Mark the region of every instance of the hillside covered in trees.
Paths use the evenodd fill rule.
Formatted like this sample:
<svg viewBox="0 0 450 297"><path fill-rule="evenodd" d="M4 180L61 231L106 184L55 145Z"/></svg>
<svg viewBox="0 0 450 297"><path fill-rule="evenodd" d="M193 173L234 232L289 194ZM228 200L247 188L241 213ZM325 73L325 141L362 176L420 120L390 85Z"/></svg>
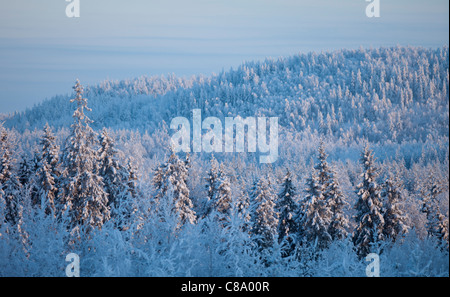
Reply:
<svg viewBox="0 0 450 297"><path fill-rule="evenodd" d="M78 80L71 94L56 96L22 113L3 116L0 132L0 276L64 276L66 254L73 252L80 256L83 274L91 276L365 276L365 257L370 253L380 254L381 274L385 276L448 276L449 110L449 50L446 46L437 49L406 47L346 50L323 53L313 53L246 63L239 67L216 75L179 78L174 75L147 77L117 82L106 81L97 86L83 87ZM172 151L170 121L179 115L191 119L193 109L200 109L204 117L279 117L279 158L274 164L259 164L258 153L176 153Z"/></svg>

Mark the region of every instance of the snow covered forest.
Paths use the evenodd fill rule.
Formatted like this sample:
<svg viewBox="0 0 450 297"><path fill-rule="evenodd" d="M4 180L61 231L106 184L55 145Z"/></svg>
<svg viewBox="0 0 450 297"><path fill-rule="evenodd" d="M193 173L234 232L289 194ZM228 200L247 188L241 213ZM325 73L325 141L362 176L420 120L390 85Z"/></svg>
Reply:
<svg viewBox="0 0 450 297"><path fill-rule="evenodd" d="M71 94L55 96L21 113L0 115L0 276L65 276L66 255L73 252L81 257L81 276L366 276L365 256L371 253L380 254L380 276L449 276L449 241L448 237L449 193L449 47L435 49L412 47L377 48L301 54L289 57L244 63L240 67L209 76L179 78L174 75L145 77L121 81L106 81L96 86L82 86L78 80ZM170 120L178 116L192 118L192 109L201 109L203 117L267 116L279 118L279 158L274 164L259 164L258 153L173 153L170 144L171 135Z"/></svg>

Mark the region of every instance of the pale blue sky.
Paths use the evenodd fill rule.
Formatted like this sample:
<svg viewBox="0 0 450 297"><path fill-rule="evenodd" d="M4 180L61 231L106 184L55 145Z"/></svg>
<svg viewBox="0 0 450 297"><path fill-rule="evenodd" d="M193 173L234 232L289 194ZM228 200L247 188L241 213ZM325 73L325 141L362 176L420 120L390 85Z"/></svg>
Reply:
<svg viewBox="0 0 450 297"><path fill-rule="evenodd" d="M68 3L63 0L0 0L0 112L21 111L46 98L58 94L70 93L76 77L84 84L96 84L106 79L123 79L146 75L155 75L173 73L178 75L209 74L237 66L244 61L283 56L312 51L327 51L332 49L405 45L414 45L428 47L439 47L449 43L449 0L381 0L381 18L366 18L365 11L368 2L361 0L170 0L159 1L147 0L81 0L81 18L71 19L66 17L65 10Z"/></svg>

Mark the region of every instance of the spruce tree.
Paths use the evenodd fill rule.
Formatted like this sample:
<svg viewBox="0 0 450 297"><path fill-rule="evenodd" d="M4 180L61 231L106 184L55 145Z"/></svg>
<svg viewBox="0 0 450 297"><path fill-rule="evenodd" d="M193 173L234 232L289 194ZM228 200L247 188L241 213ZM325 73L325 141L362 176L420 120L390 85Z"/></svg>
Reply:
<svg viewBox="0 0 450 297"><path fill-rule="evenodd" d="M29 157L25 154L23 155L21 160L19 164L19 169L17 175L18 180L21 186L29 191L30 191L30 197L32 206L39 205L40 201L37 193L40 188L36 182L36 175L39 167L40 159L38 153L34 151L33 157Z"/></svg>
<svg viewBox="0 0 450 297"><path fill-rule="evenodd" d="M219 165L217 161L214 157L214 155L211 155L210 164L210 169L208 172L207 176L205 178L206 184L205 186L207 195L205 203L203 210L203 215L201 216L205 217L211 213L214 207L218 190L218 184L217 186L218 180L218 170Z"/></svg>
<svg viewBox="0 0 450 297"><path fill-rule="evenodd" d="M133 222L133 215L136 214L137 210L136 200L138 196L137 182L138 178L136 172L136 168L132 164L128 159L126 173L127 173L126 184L124 191L120 196L119 194L120 200L118 201L118 205L115 210L114 217L116 222L116 226L121 230L127 230Z"/></svg>
<svg viewBox="0 0 450 297"><path fill-rule="evenodd" d="M103 178L104 188L108 196L108 205L112 210L119 207L119 203L124 198L120 196L126 195L126 191L128 175L125 167L120 164L117 151L114 146L114 140L109 135L105 127L99 137L100 148L97 153L99 168L99 175Z"/></svg>
<svg viewBox="0 0 450 297"><path fill-rule="evenodd" d="M40 160L45 160L48 166L53 179L58 180L61 174L60 153L60 147L56 143L56 138L53 133L51 127L46 123L44 130L44 134L41 139L40 144L42 149L41 151Z"/></svg>
<svg viewBox="0 0 450 297"><path fill-rule="evenodd" d="M331 221L332 214L323 195L320 180L313 168L310 175L306 182L306 197L302 202L300 207L302 214L301 219L299 223L303 231L303 240L306 240L310 244L314 246L318 249L322 249L327 248L332 239L331 235L327 232Z"/></svg>
<svg viewBox="0 0 450 297"><path fill-rule="evenodd" d="M56 216L63 206L58 203L58 194L59 186L58 182L61 175L61 171L59 159L59 147L56 143L56 139L51 128L47 123L44 128L44 134L40 140L41 150L38 160L35 179L35 185L37 189L37 201L40 207L45 207L45 213L48 214L52 213Z"/></svg>
<svg viewBox="0 0 450 297"><path fill-rule="evenodd" d="M277 236L278 216L275 210L275 199L276 195L273 193L273 189L270 187L269 183L265 177L261 177L260 179L255 181L250 192L250 218L251 236L258 246L260 251L272 247L275 242Z"/></svg>
<svg viewBox="0 0 450 297"><path fill-rule="evenodd" d="M427 221L426 224L427 232L429 237L433 237L437 239L441 249L445 249L448 251L449 242L448 233L448 218L442 214L439 205L438 196L443 193L442 185L438 182L432 177L430 177L429 180L431 184L428 189L428 193L425 193L423 200L421 211L426 214Z"/></svg>
<svg viewBox="0 0 450 297"><path fill-rule="evenodd" d="M230 183L229 178L225 172L225 168L224 168L223 164L220 164L218 175L217 186L218 184L217 191L217 195L214 207L218 215L219 220L223 226L228 224L230 222L231 210L231 206L232 200Z"/></svg>
<svg viewBox="0 0 450 297"><path fill-rule="evenodd" d="M298 210L298 206L296 202L296 187L293 185L291 173L288 169L283 180L276 204L276 209L279 214L278 233L278 237L279 243L286 241L288 245L288 253L292 252L294 239L293 238L297 234L298 230L297 222L294 220Z"/></svg>
<svg viewBox="0 0 450 297"><path fill-rule="evenodd" d="M358 199L355 206L357 213L355 219L357 225L353 235L353 242L357 250L358 254L361 258L372 252L378 252L379 243L383 238L383 230L384 224L383 211L383 207L381 199L381 189L376 180L378 173L375 163L373 152L366 146L362 154L360 161L363 166L362 181L357 187L358 189L357 193Z"/></svg>
<svg viewBox="0 0 450 297"><path fill-rule="evenodd" d="M82 97L83 89L78 79L74 88L76 95L71 101L76 103L77 107L73 115L74 122L71 126L71 132L66 141L65 148L63 152L63 162L64 168L62 200L64 203L64 210L68 212L72 228L83 227L89 232L92 228L101 228L104 223L110 218L110 211L108 207L108 197L104 189L103 179L98 173L98 167L96 155L96 134L89 125L93 122L84 114L85 110L90 111L87 105L87 99Z"/></svg>
<svg viewBox="0 0 450 297"><path fill-rule="evenodd" d="M332 240L342 240L348 237L349 221L347 216L345 213L345 209L348 207L348 203L345 201L345 197L340 188L339 182L336 177L336 173L334 171L331 176L331 181L328 186L324 194L327 198L327 204L332 214L331 220L330 224L328 228L328 232L332 238Z"/></svg>
<svg viewBox="0 0 450 297"><path fill-rule="evenodd" d="M22 195L21 190L21 185L17 177L13 171L9 176L9 177L3 185L3 193L6 206L6 210L5 217L6 221L10 223L11 225L15 225L19 222L20 218L20 213L21 202L20 200Z"/></svg>
<svg viewBox="0 0 450 297"><path fill-rule="evenodd" d="M385 199L385 211L383 216L384 220L384 226L383 231L384 237L389 239L395 242L398 237L403 235L407 233L408 229L406 222L407 218L400 208L400 204L403 199L400 189L396 182L391 179L386 179L384 190L382 195Z"/></svg>
<svg viewBox="0 0 450 297"><path fill-rule="evenodd" d="M326 202L326 206L331 214L330 222L328 226L328 232L331 236L333 240L341 240L347 237L348 233L347 232L349 222L345 214L344 210L347 205L343 192L341 191L339 183L336 176L336 172L330 167L327 161L327 155L325 151L325 147L323 141L321 141L318 151L318 164L314 167L317 171L317 177L323 197Z"/></svg>
<svg viewBox="0 0 450 297"><path fill-rule="evenodd" d="M331 169L328 164L327 159L327 155L325 151L325 147L323 141L321 141L318 150L318 164L314 167L317 171L317 177L318 181L322 188L322 191L326 192L326 189L331 181L332 170Z"/></svg>
<svg viewBox="0 0 450 297"><path fill-rule="evenodd" d="M40 207L44 207L46 215L53 213L56 217L57 213L56 202L57 193L56 180L52 174L50 166L45 159L43 159L38 169L37 173L37 184L36 182L37 190L37 198Z"/></svg>
<svg viewBox="0 0 450 297"><path fill-rule="evenodd" d="M8 131L4 128L2 124L0 124L0 181L3 185L4 188L6 182L10 177L11 173L12 153L11 143L10 143L8 135Z"/></svg>
<svg viewBox="0 0 450 297"><path fill-rule="evenodd" d="M20 197L21 197L20 191L21 187L19 180L12 167L12 165L15 161L12 154L13 148L10 140L8 131L0 124L0 185L2 185L2 194L5 205L5 221L10 223L11 225L15 225L19 220Z"/></svg>
<svg viewBox="0 0 450 297"><path fill-rule="evenodd" d="M161 199L173 199L169 203L172 207L172 211L178 218L177 228L181 228L186 223L194 224L196 220L196 216L194 211L192 202L189 196L190 191L187 185L187 181L189 164L189 160L187 157L186 161L180 160L172 148L171 149L171 154L167 162L161 165L157 168L153 178L153 184L156 190L155 201L158 205ZM172 195L166 195L169 188L171 188L173 193Z"/></svg>

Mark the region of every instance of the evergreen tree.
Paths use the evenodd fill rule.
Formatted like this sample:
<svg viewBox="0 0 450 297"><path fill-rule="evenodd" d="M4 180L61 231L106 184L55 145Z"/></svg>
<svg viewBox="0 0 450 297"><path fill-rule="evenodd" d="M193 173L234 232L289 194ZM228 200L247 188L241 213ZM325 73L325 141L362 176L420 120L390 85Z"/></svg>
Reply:
<svg viewBox="0 0 450 297"><path fill-rule="evenodd" d="M112 216L115 220L115 223L119 230L128 230L133 222L133 215L136 215L137 209L136 200L138 196L137 187L137 179L136 170L129 159L127 163L126 176L126 183L123 192L118 195L117 205L112 211Z"/></svg>
<svg viewBox="0 0 450 297"><path fill-rule="evenodd" d="M20 185L30 191L30 197L32 205L33 206L39 205L40 201L37 193L39 189L36 183L36 174L38 170L39 166L40 159L37 152L34 152L33 157L31 158L24 154L19 164L19 168L17 176L19 181Z"/></svg>
<svg viewBox="0 0 450 297"><path fill-rule="evenodd" d="M244 232L248 232L251 228L250 223L250 201L249 192L246 188L244 184L241 184L240 191L239 189L239 194L234 204L236 214L242 221L242 228Z"/></svg>
<svg viewBox="0 0 450 297"><path fill-rule="evenodd" d="M275 210L275 195L266 178L262 177L260 179L255 181L250 192L250 206L251 234L254 241L261 251L272 247L275 242L277 236L278 216Z"/></svg>
<svg viewBox="0 0 450 297"><path fill-rule="evenodd" d="M104 189L103 179L98 173L98 169L95 146L96 144L96 134L89 125L92 121L84 114L84 110L91 111L87 106L87 99L82 97L83 89L78 79L74 88L76 95L70 102L76 102L77 107L73 115L74 122L71 126L71 133L67 139L65 148L63 154L63 163L65 170L63 178L63 185L62 200L64 203L64 210L68 212L72 228L84 226L88 230L95 228L101 228L104 222L110 218L110 211L108 207L108 197Z"/></svg>
<svg viewBox="0 0 450 297"><path fill-rule="evenodd" d="M157 204L162 199L168 199L168 197L174 201L169 202L172 207L172 212L176 214L178 218L177 228L179 228L187 222L191 224L194 224L196 220L196 216L194 211L192 202L189 196L189 189L187 185L187 180L189 163L189 159L187 157L186 161L180 160L173 150L171 148L171 154L167 162L158 167L153 178L153 184L156 190L155 200ZM166 196L166 193L170 187L172 188L173 195Z"/></svg>
<svg viewBox="0 0 450 297"><path fill-rule="evenodd" d="M11 148L11 144L8 137L8 132L5 128L4 129L2 124L0 124L0 182L5 186L6 181L10 178L11 172L12 155Z"/></svg>
<svg viewBox="0 0 450 297"><path fill-rule="evenodd" d="M295 200L296 194L296 188L293 184L291 174L288 169L283 180L280 193L279 193L276 205L276 209L279 215L278 233L278 237L279 243L285 240L288 245L288 254L292 251L294 239L293 238L297 234L298 230L297 224L295 220L295 216L298 211L298 206Z"/></svg>
<svg viewBox="0 0 450 297"><path fill-rule="evenodd" d="M332 240L342 240L348 237L348 233L349 225L349 221L345 213L345 209L348 207L348 203L345 201L345 197L340 188L335 172L333 172L331 176L331 181L328 186L326 190L325 195L327 198L327 203L332 215L330 224L328 228L328 232L332 238Z"/></svg>
<svg viewBox="0 0 450 297"><path fill-rule="evenodd" d="M21 197L20 192L21 186L19 180L12 167L12 165L15 161L12 154L13 150L8 131L0 124L0 185L2 185L2 196L4 200L5 208L4 220L14 226L19 221L20 197Z"/></svg>
<svg viewBox="0 0 450 297"><path fill-rule="evenodd" d="M328 157L325 151L325 147L323 141L321 141L318 150L318 163L315 167L318 173L317 176L318 181L322 188L322 191L325 193L328 186L331 181L332 171L327 162L327 157ZM324 198L327 199L327 197Z"/></svg>
<svg viewBox="0 0 450 297"><path fill-rule="evenodd" d="M118 152L114 146L114 141L108 134L106 128L104 128L99 137L100 148L97 153L99 166L99 175L103 178L104 188L108 196L108 205L111 209L118 208L120 201L124 198L120 195L126 195L126 189L128 180L128 174L125 167L120 164L118 157Z"/></svg>
<svg viewBox="0 0 450 297"><path fill-rule="evenodd" d="M21 201L20 199L22 195L21 190L21 185L16 175L12 172L9 176L8 180L3 184L3 193L5 201L6 210L5 215L5 220L12 225L16 225L20 219L20 215Z"/></svg>
<svg viewBox="0 0 450 297"><path fill-rule="evenodd" d="M63 206L58 203L58 195L59 187L58 182L61 175L61 169L59 159L59 147L56 143L56 139L51 128L47 123L44 128L44 133L40 141L41 149L40 156L34 158L37 162L35 179L36 195L36 203L41 207L45 208L45 212L47 215L51 213L56 216Z"/></svg>
<svg viewBox="0 0 450 297"><path fill-rule="evenodd" d="M6 222L6 202L4 196L3 186L0 180L0 236L2 236L2 227L4 226L4 222Z"/></svg>
<svg viewBox="0 0 450 297"><path fill-rule="evenodd" d="M57 181L61 175L60 152L60 147L56 143L56 138L53 133L51 127L46 123L44 130L44 134L41 139L40 144L42 148L40 160L45 160L49 168L50 173L55 181Z"/></svg>
<svg viewBox="0 0 450 297"><path fill-rule="evenodd" d="M44 158L41 162L37 172L37 184L36 182L37 190L37 201L39 206L45 208L45 212L47 215L52 213L57 216L56 200L57 194L56 181L51 171L51 167Z"/></svg>
<svg viewBox="0 0 450 297"><path fill-rule="evenodd" d="M383 210L383 206L381 200L380 188L376 181L378 173L374 163L375 162L373 153L367 145L362 153L361 162L363 166L363 171L362 175L363 181L357 186L358 190L357 192L358 198L355 207L357 213L355 219L357 225L353 237L353 242L360 257L364 257L371 252L378 252L379 243L383 238L383 229L384 225Z"/></svg>
<svg viewBox="0 0 450 297"><path fill-rule="evenodd" d="M231 209L232 197L230 183L229 179L225 171L223 164L220 164L218 175L217 184L217 195L215 198L214 208L217 213L219 220L223 226L227 225L230 221Z"/></svg>
<svg viewBox="0 0 450 297"><path fill-rule="evenodd" d="M204 207L203 213L203 217L205 217L210 214L214 207L218 190L218 170L219 165L217 161L214 157L214 155L211 155L210 164L210 169L208 172L207 177L205 177L206 182L205 189L206 187L207 196Z"/></svg>
<svg viewBox="0 0 450 297"><path fill-rule="evenodd" d="M392 179L388 179L385 183L384 191L382 195L385 199L385 212L383 216L384 220L384 224L383 233L385 238L388 238L394 241L399 237L407 233L408 229L406 224L407 218L403 213L399 205L403 199L401 192L396 183Z"/></svg>
<svg viewBox="0 0 450 297"><path fill-rule="evenodd" d="M313 169L310 176L306 182L306 196L300 205L302 216L300 222L303 233L303 240L305 240L318 249L323 249L328 246L332 239L331 235L327 232L330 225L332 214L322 193L322 187L320 184L320 180Z"/></svg>
<svg viewBox="0 0 450 297"><path fill-rule="evenodd" d="M439 205L438 197L443 191L442 187L432 176L428 179L432 185L429 188L428 192L423 199L421 211L426 214L427 221L426 224L427 232L429 237L433 237L437 239L439 244L442 249L448 249L449 244L448 233L448 219L441 212Z"/></svg>
<svg viewBox="0 0 450 297"><path fill-rule="evenodd" d="M332 240L341 240L347 237L348 233L347 232L349 222L344 212L344 208L347 206L344 195L341 190L336 176L336 172L327 164L327 155L325 151L325 147L323 141L321 141L318 151L318 163L315 167L318 173L317 177L323 197L326 202L326 206L331 214L330 222L328 228L328 233L332 238Z"/></svg>
<svg viewBox="0 0 450 297"><path fill-rule="evenodd" d="M437 236L438 241L441 248L441 250L446 250L447 254L449 251L449 224L448 213L446 218L443 214L439 214L438 218L439 222Z"/></svg>
<svg viewBox="0 0 450 297"><path fill-rule="evenodd" d="M19 181L22 186L28 186L31 181L32 178L36 172L38 167L39 159L37 152L36 151L31 159L27 155L23 155L19 164L18 177Z"/></svg>

